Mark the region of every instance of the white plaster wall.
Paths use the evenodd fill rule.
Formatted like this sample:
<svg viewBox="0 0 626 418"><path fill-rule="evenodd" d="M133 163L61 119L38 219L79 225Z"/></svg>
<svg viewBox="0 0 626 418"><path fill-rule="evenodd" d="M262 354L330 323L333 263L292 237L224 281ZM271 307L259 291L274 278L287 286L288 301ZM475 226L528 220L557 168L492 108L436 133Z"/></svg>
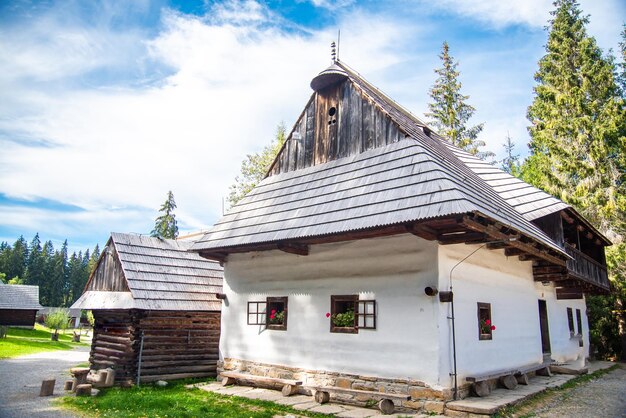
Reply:
<svg viewBox="0 0 626 418"><path fill-rule="evenodd" d="M455 305L457 360L458 378L459 384L465 383L466 376L539 363L543 360L539 327L538 298L533 279L531 262L522 262L516 257L505 257L503 250L489 250L484 247L453 269L452 278ZM439 256L439 288L445 290L449 286L451 269L461 260L480 246L460 244L440 247ZM440 370L443 380L452 370L452 337L448 327L450 304L442 304L440 321L442 332L439 339L442 351ZM492 324L496 326L496 330L492 332L493 340L479 340L478 335L477 302L491 303ZM453 387L453 378L447 377L448 386Z"/></svg>
<svg viewBox="0 0 626 418"><path fill-rule="evenodd" d="M221 355L225 358L232 358L311 369L393 378L408 378L421 380L433 386L438 386L439 349L438 345L439 303L436 298L426 296L423 291L425 286L437 286L437 244L406 234L398 236L311 246L309 256L301 256L275 251L230 255L225 266L224 291L228 297L222 311ZM330 295L358 294L364 299L377 299L377 330L360 330L358 334L330 333L330 320L325 316L330 310ZM288 327L286 331L266 330L259 326L246 325L247 301L263 301L266 296L288 296Z"/></svg>
<svg viewBox="0 0 626 418"><path fill-rule="evenodd" d="M589 356L589 330L586 311L586 304L584 299L568 300L557 300L555 289L552 283L548 286L545 286L540 283L536 283L535 286L539 298L545 300L547 304L549 329L551 346L551 358L557 362L570 363L576 360L582 361ZM570 337L567 313L567 307L571 307L573 312L574 328L577 333L576 309L580 309L583 328L583 347L579 347L579 339Z"/></svg>

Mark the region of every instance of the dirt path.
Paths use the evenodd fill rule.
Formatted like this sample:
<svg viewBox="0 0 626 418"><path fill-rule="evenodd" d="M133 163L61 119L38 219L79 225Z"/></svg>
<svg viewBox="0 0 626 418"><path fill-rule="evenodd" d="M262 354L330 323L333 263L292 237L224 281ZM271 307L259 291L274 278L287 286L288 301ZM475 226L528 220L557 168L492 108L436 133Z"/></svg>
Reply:
<svg viewBox="0 0 626 418"><path fill-rule="evenodd" d="M0 360L0 418L49 418L72 418L76 415L54 407L50 401L63 395L63 384L69 377L68 368L87 361L89 354L89 347L79 347L70 351L56 351L40 353L10 359ZM38 396L42 380L46 378L56 378L54 396L42 398Z"/></svg>
<svg viewBox="0 0 626 418"><path fill-rule="evenodd" d="M595 380L587 382L554 397L535 409L532 416L544 418L582 417L587 418L591 417L606 418L626 418L626 369L623 364L621 367Z"/></svg>

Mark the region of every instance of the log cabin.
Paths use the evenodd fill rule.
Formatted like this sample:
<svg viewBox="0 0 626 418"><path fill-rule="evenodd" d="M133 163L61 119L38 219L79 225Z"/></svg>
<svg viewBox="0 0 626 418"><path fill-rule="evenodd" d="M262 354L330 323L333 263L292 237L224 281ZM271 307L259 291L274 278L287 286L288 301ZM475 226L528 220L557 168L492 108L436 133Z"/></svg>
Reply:
<svg viewBox="0 0 626 418"><path fill-rule="evenodd" d="M215 296L221 293L223 268L218 264L187 251L192 242L149 237L131 234L112 233L89 280L81 297L71 307L92 310L95 321L90 357L91 369L98 370L112 367L116 372L115 379L117 384L128 385L136 383L192 377L215 376L219 343L221 301Z"/></svg>
<svg viewBox="0 0 626 418"><path fill-rule="evenodd" d="M37 311L42 308L39 302L39 287L30 285L10 285L0 282L0 326L8 326L30 328L34 327L36 315Z"/></svg>
<svg viewBox="0 0 626 418"><path fill-rule="evenodd" d="M589 332L585 303L586 295L610 292L603 248L611 243L571 206L454 146L340 60L336 60L310 82L313 92L265 178L193 245L191 250L224 264L224 283L219 370L231 378L245 374L260 385L264 376L298 380L301 394L313 387L325 387L345 402L364 402L362 390L408 395L408 399L394 400L397 408L441 412L446 401L467 397L474 382L484 394L500 377L525 376L553 364L583 363L589 354Z"/></svg>

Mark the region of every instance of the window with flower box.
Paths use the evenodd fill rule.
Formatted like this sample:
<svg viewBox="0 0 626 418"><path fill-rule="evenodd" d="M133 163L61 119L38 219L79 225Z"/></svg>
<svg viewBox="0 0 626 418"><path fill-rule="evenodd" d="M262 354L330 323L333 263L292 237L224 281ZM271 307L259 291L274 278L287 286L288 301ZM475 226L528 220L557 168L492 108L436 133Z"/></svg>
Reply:
<svg viewBox="0 0 626 418"><path fill-rule="evenodd" d="M267 297L265 301L252 301L248 302L247 321L248 325L264 325L267 329L280 330L286 330L287 328L288 297Z"/></svg>
<svg viewBox="0 0 626 418"><path fill-rule="evenodd" d="M478 327L479 336L479 340L492 340L492 332L496 329L492 322L491 315L491 303L486 303L478 302L477 305Z"/></svg>
<svg viewBox="0 0 626 418"><path fill-rule="evenodd" d="M376 300L359 300L358 295L331 295L331 311L326 315L330 317L330 331L338 333L358 333L359 329L376 329Z"/></svg>

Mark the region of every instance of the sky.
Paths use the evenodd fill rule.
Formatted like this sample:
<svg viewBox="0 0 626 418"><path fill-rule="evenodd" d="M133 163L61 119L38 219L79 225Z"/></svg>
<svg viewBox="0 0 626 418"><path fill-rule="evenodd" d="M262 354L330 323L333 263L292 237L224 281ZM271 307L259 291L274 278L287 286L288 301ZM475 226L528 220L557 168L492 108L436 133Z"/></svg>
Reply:
<svg viewBox="0 0 626 418"><path fill-rule="evenodd" d="M350 0L240 1L35 1L5 0L0 3L0 241L14 242L21 234L30 242L35 233L59 246L66 238L71 252L104 245L111 231L149 234L168 190L173 190L177 205L176 213L181 234L207 229L222 216L223 203L246 155L260 150L274 138L277 124L284 122L289 131L311 95L310 80L330 64L330 43L340 37L339 58L418 117L424 119L443 41L449 42L451 54L458 61L463 93L469 95L468 103L477 108L471 123L485 123L481 139L502 159L504 139L509 133L522 157L527 154L526 110L533 97L533 76L548 36L545 30L552 7L550 0L438 0L354 1ZM617 50L626 10L623 0L579 0L583 12L590 15L588 30L604 51Z"/></svg>

